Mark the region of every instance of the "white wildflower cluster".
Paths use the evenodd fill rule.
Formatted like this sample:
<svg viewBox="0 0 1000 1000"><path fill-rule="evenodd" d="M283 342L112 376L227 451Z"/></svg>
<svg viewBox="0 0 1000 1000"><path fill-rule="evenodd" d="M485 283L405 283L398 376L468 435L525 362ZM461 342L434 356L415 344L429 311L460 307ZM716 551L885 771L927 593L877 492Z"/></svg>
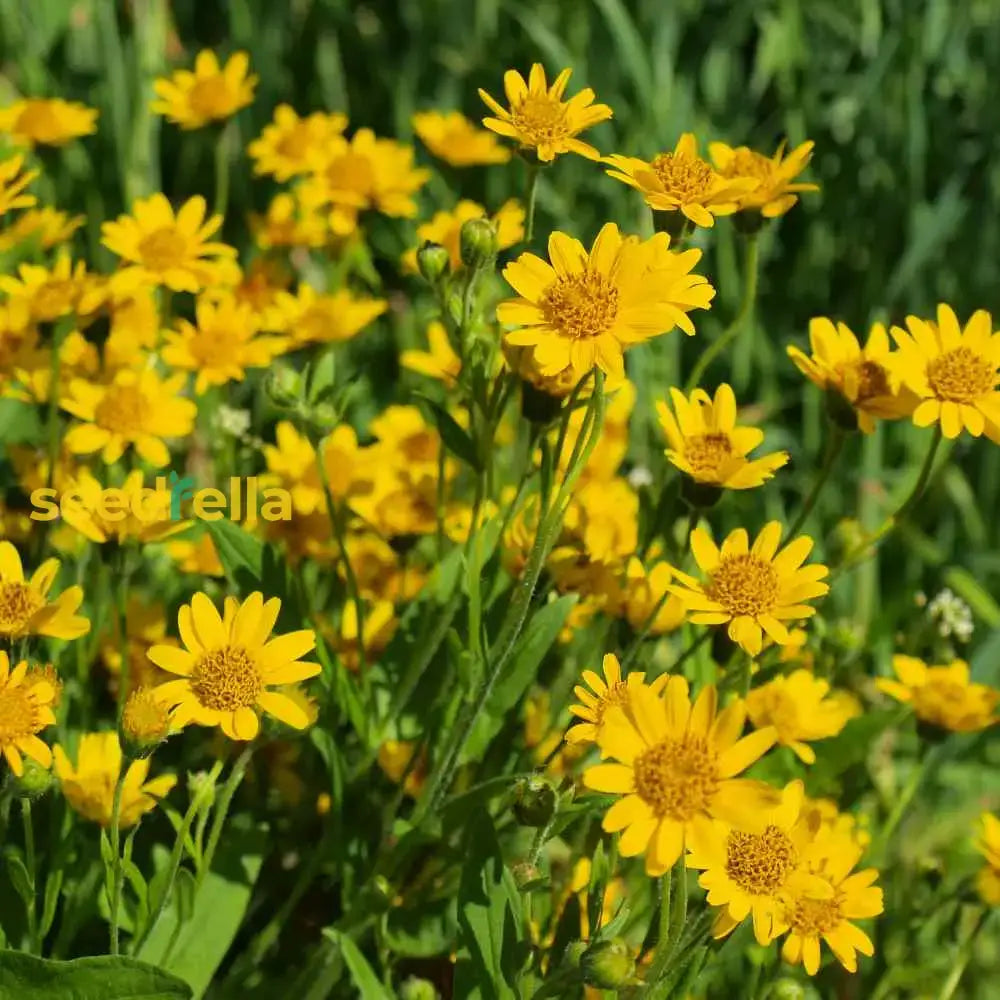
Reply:
<svg viewBox="0 0 1000 1000"><path fill-rule="evenodd" d="M930 600L921 592L916 595L915 601L919 607L926 607L927 613L939 635L944 638L954 637L960 643L968 643L972 638L974 627L972 612L968 605L949 588L945 588Z"/></svg>

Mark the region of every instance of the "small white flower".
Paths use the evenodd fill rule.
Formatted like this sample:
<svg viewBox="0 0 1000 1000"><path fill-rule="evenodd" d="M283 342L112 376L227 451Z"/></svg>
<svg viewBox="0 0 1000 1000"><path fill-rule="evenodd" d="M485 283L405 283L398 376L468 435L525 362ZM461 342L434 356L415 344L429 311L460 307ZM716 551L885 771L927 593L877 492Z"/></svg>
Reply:
<svg viewBox="0 0 1000 1000"><path fill-rule="evenodd" d="M215 425L219 431L237 437L242 437L250 428L252 420L250 411L233 408L223 404L217 410L215 416Z"/></svg>
<svg viewBox="0 0 1000 1000"><path fill-rule="evenodd" d="M651 471L646 466L635 466L630 471L627 476L628 483L635 489L651 485L654 481Z"/></svg>

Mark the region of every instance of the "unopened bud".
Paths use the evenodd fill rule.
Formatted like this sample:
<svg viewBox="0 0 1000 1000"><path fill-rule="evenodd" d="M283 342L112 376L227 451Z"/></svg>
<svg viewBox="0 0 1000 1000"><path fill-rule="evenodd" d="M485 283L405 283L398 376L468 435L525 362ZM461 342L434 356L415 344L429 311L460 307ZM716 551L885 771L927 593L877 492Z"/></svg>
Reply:
<svg viewBox="0 0 1000 1000"><path fill-rule="evenodd" d="M299 373L286 365L279 365L270 369L265 382L265 390L272 403L281 408L295 408L302 398L303 390L302 379Z"/></svg>
<svg viewBox="0 0 1000 1000"><path fill-rule="evenodd" d="M708 510L714 507L721 499L724 492L723 488L711 483L699 482L686 475L682 480L681 491L682 498L691 507L697 510Z"/></svg>
<svg viewBox="0 0 1000 1000"><path fill-rule="evenodd" d="M581 958L581 968L585 982L589 985L601 989L617 989L629 983L634 976L635 966L634 957L630 948L622 939L616 938L611 940L597 942L588 948Z"/></svg>
<svg viewBox="0 0 1000 1000"><path fill-rule="evenodd" d="M427 241L417 251L417 264L420 275L430 284L436 284L448 271L450 267L450 256L446 248L439 244Z"/></svg>
<svg viewBox="0 0 1000 1000"><path fill-rule="evenodd" d="M463 264L470 269L479 269L489 266L495 258L498 250L496 226L485 217L467 220L462 226L460 232L460 254Z"/></svg>
<svg viewBox="0 0 1000 1000"><path fill-rule="evenodd" d="M149 756L170 734L170 712L156 696L152 688L138 688L129 695L123 710L121 720L121 740L126 753L135 760Z"/></svg>
<svg viewBox="0 0 1000 1000"><path fill-rule="evenodd" d="M432 983L428 980L411 976L402 983L399 992L400 1000L439 1000L439 994Z"/></svg>
<svg viewBox="0 0 1000 1000"><path fill-rule="evenodd" d="M12 780L12 786L14 793L17 797L34 801L44 796L52 786L55 780L50 770L29 757L23 757L23 773Z"/></svg>
<svg viewBox="0 0 1000 1000"><path fill-rule="evenodd" d="M556 808L556 794L550 782L542 776L534 775L519 782L516 789L513 813L519 824L530 827L544 827L551 820Z"/></svg>

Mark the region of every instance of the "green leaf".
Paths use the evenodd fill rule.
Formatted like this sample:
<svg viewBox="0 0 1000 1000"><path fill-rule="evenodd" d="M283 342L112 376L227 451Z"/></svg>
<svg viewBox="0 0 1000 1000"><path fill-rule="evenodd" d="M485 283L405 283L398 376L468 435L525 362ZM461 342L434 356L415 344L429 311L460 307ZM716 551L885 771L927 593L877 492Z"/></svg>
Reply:
<svg viewBox="0 0 1000 1000"><path fill-rule="evenodd" d="M47 935L53 924L64 879L64 872L61 868L50 873L46 881L44 892L44 901L39 931L42 938Z"/></svg>
<svg viewBox="0 0 1000 1000"><path fill-rule="evenodd" d="M360 996L367 1000L394 1000L393 996L380 981L357 946L348 935L329 929L324 929L324 935L331 939L340 949L354 983L358 987Z"/></svg>
<svg viewBox="0 0 1000 1000"><path fill-rule="evenodd" d="M117 1000L190 1000L192 993L191 988L178 978L143 962L123 957L91 957L65 961L45 960L14 951L1 951L0 956L0 1000Z"/></svg>
<svg viewBox="0 0 1000 1000"><path fill-rule="evenodd" d="M418 903L410 908L395 907L386 915L385 940L392 952L400 956L414 958L426 958L449 953L454 946L457 934L457 921L455 900L451 899Z"/></svg>
<svg viewBox="0 0 1000 1000"><path fill-rule="evenodd" d="M329 348L319 356L316 361L308 366L306 384L308 401L312 404L317 404L330 396L333 392L335 387L336 361L334 348Z"/></svg>
<svg viewBox="0 0 1000 1000"><path fill-rule="evenodd" d="M4 853L10 879L17 893L24 902L28 905L33 895L30 875L23 861L19 855L10 850Z"/></svg>
<svg viewBox="0 0 1000 1000"><path fill-rule="evenodd" d="M1000 627L1000 605L966 569L956 566L947 569L944 574L944 581L950 587L969 605L974 614L992 629Z"/></svg>
<svg viewBox="0 0 1000 1000"><path fill-rule="evenodd" d="M438 403L422 395L423 400L429 406L445 447L470 466L473 470L480 471L482 464L475 444L468 432L462 428L452 416Z"/></svg>
<svg viewBox="0 0 1000 1000"><path fill-rule="evenodd" d="M214 543L221 563L230 582L239 588L261 582L263 575L263 560L264 546L261 540L253 536L233 522L225 518L204 523Z"/></svg>

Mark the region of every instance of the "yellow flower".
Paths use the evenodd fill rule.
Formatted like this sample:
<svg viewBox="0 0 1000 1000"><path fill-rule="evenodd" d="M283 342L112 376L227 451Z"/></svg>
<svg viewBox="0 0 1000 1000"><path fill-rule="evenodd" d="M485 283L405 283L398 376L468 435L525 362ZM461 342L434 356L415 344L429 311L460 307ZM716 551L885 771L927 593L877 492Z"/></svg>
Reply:
<svg viewBox="0 0 1000 1000"><path fill-rule="evenodd" d="M280 292L276 297L276 304L264 317L264 327L289 335L293 346L297 347L312 343L342 342L351 339L388 309L388 301L354 296L349 290L342 288L330 293L322 293L305 284L300 284L296 293Z"/></svg>
<svg viewBox="0 0 1000 1000"><path fill-rule="evenodd" d="M1000 906L1000 819L988 812L981 815L981 832L975 847L986 858L986 863L979 871L976 880L977 889L984 902L991 906Z"/></svg>
<svg viewBox="0 0 1000 1000"><path fill-rule="evenodd" d="M452 270L457 271L462 265L460 250L460 237L463 224L469 220L487 217L486 209L474 201L463 199L450 211L438 211L430 221L417 226L416 235L421 246L424 242L440 244L448 251ZM518 200L512 199L504 203L490 219L496 228L497 246L500 251L515 245L523 240L525 213ZM411 249L403 256L403 264L408 270L417 271L416 249Z"/></svg>
<svg viewBox="0 0 1000 1000"><path fill-rule="evenodd" d="M504 75L504 87L509 107L505 108L480 88L479 95L496 117L483 118L483 124L493 132L516 140L522 150L531 150L540 162L551 162L558 155L571 151L595 161L601 156L594 147L576 138L579 133L613 116L613 111L606 105L593 103L595 95L592 89L586 88L567 101L561 100L572 71L568 68L561 71L550 87L543 66L535 62L530 70L528 82L515 70L508 70Z"/></svg>
<svg viewBox="0 0 1000 1000"><path fill-rule="evenodd" d="M591 670L582 671L582 679L590 689L582 685L575 685L574 693L581 704L575 704L570 707L570 713L583 721L572 726L567 732L565 738L568 743L599 743L608 709L615 705L628 709L631 688L645 685L644 673L635 670L622 677L620 664L615 654L605 654L602 665L604 679ZM661 691L668 679L668 674L656 678L649 687L655 692Z"/></svg>
<svg viewBox="0 0 1000 1000"><path fill-rule="evenodd" d="M555 375L570 368L578 379L596 365L603 371L619 379L624 376L623 352L629 347L678 327L693 335L694 327L686 313L695 308L708 308L715 291L702 276L689 273L700 258L700 251L692 250L679 254L668 252L668 237L661 233L644 242L634 237L623 237L614 223L603 226L589 252L574 238L556 231L549 238L548 252L551 264L528 252L504 267L504 277L521 297L503 302L496 308L499 321L515 329L505 334L508 345L532 347L534 361L542 375Z"/></svg>
<svg viewBox="0 0 1000 1000"><path fill-rule="evenodd" d="M254 740L260 728L258 709L299 730L308 727L308 714L284 693L268 689L274 685L293 684L319 674L320 665L298 659L315 647L315 633L309 628L270 638L282 604L277 597L265 602L260 592L253 592L242 604L235 598L227 596L222 617L206 594L199 592L179 610L178 625L184 649L156 644L147 652L152 663L181 678L156 687L157 697L174 709L174 725L219 726L231 740Z"/></svg>
<svg viewBox="0 0 1000 1000"><path fill-rule="evenodd" d="M33 322L48 323L73 313L84 315L97 310L104 297L103 288L88 274L83 260L73 264L68 253L64 251L58 255L55 265L51 268L22 263L18 269L18 278L6 275L0 276L0 289L10 297L13 308L23 308Z"/></svg>
<svg viewBox="0 0 1000 1000"><path fill-rule="evenodd" d="M21 388L11 388L5 394L24 401L47 402L52 392L51 379L52 371L51 346L26 350L15 365L14 374ZM61 404L68 387L76 377L96 377L99 367L98 349L77 330L72 330L64 337L59 348L60 367L56 395Z"/></svg>
<svg viewBox="0 0 1000 1000"><path fill-rule="evenodd" d="M113 732L97 732L81 735L75 766L61 745L54 747L55 772L60 781L62 792L70 806L83 817L106 828L111 824L115 790L121 771L123 756L117 734ZM124 830L133 826L173 789L177 780L174 775L162 775L148 782L150 759L135 761L129 765L123 785L120 809L120 827Z"/></svg>
<svg viewBox="0 0 1000 1000"><path fill-rule="evenodd" d="M445 112L431 111L415 113L410 120L414 131L433 155L455 167L507 163L511 157L511 152L497 142L493 135L480 129L460 112L456 111Z"/></svg>
<svg viewBox="0 0 1000 1000"><path fill-rule="evenodd" d="M370 665L389 644L399 624L391 601L377 599L366 604L363 617L363 634L359 629L357 607L354 601L347 601L343 608L339 633L333 636L333 645L347 669L357 672L361 662L361 649L359 645L359 633L363 638L363 645L366 664Z"/></svg>
<svg viewBox="0 0 1000 1000"><path fill-rule="evenodd" d="M816 609L802 602L826 595L829 585L820 581L830 572L825 565L801 566L814 546L809 536L800 536L778 551L782 530L779 522L771 521L763 528L751 547L746 529L736 529L727 536L720 549L703 528L696 528L691 534L691 548L699 568L709 579L703 584L676 569L676 575L682 585L669 588L684 602L692 624L709 625L727 624L728 636L754 658L761 652L764 632L776 643L782 645L789 641L789 631L783 622L811 617Z"/></svg>
<svg viewBox="0 0 1000 1000"><path fill-rule="evenodd" d="M0 110L0 133L8 133L17 144L30 145L62 146L75 139L96 132L97 109L75 102L68 102L60 98L30 98L20 100Z"/></svg>
<svg viewBox="0 0 1000 1000"><path fill-rule="evenodd" d="M168 331L162 353L163 362L173 367L196 374L194 390L199 396L211 387L244 380L247 368L264 367L286 350L287 341L282 337L260 336L257 316L248 305L237 303L230 293L213 302L203 296L196 304L196 325L184 320L178 322L178 331Z"/></svg>
<svg viewBox="0 0 1000 1000"><path fill-rule="evenodd" d="M843 967L849 972L857 972L857 952L870 957L875 952L870 938L850 921L873 917L883 912L883 895L881 889L873 885L878 876L877 869L868 869L850 875L851 870L860 858L861 851L845 841L834 838L823 841L830 849L830 854L817 865L810 866L813 872L826 880L833 892L828 898L817 898L813 892L793 892L783 901L775 929L774 937L789 931L781 952L783 959L791 964L803 964L808 975L815 975L819 969L821 953L821 941L825 941Z"/></svg>
<svg viewBox="0 0 1000 1000"><path fill-rule="evenodd" d="M0 649L0 751L16 776L23 774L22 754L29 757L46 769L52 765L51 749L36 735L45 728L57 723L51 707L56 693L48 681L29 675L27 662L21 662L11 671L7 653Z"/></svg>
<svg viewBox="0 0 1000 1000"><path fill-rule="evenodd" d="M956 438L964 427L974 438L984 434L996 443L1000 443L1000 392L997 388L1000 359L1000 333L994 333L990 314L984 310L977 310L962 329L953 310L945 304L939 304L936 323L908 315L906 321L909 332L895 326L890 330L898 348L889 361L893 375L918 398L918 404L912 412L913 423L922 428L938 422L945 438Z"/></svg>
<svg viewBox="0 0 1000 1000"><path fill-rule="evenodd" d="M328 225L326 217L313 205L303 204L298 188L294 193L281 192L273 197L264 216L251 215L250 226L258 246L265 250L280 247L304 247L317 248L325 245L328 238Z"/></svg>
<svg viewBox="0 0 1000 1000"><path fill-rule="evenodd" d="M166 636L167 624L164 605L137 596L128 598L126 606L125 626L127 639L128 670L127 675L127 693L139 687L153 687L169 677L149 660L146 654L151 646L160 643L170 643L177 645L176 640ZM113 614L109 627L101 639L100 658L110 674L109 689L113 695L118 696L123 663L120 632L119 615Z"/></svg>
<svg viewBox="0 0 1000 1000"><path fill-rule="evenodd" d="M188 199L176 214L166 197L160 192L135 201L132 215L120 215L116 221L102 223L102 244L123 259L123 265L111 280L113 290L123 296L134 293L139 286L164 286L174 291L198 292L210 285L238 283L239 269L235 262L236 250L222 242L208 242L222 225L222 215L215 215L205 220L207 206L204 198L198 195Z"/></svg>
<svg viewBox="0 0 1000 1000"><path fill-rule="evenodd" d="M180 540L171 541L167 545L167 552L176 562L182 572L199 575L220 577L224 576L224 571L211 536L206 531L196 541Z"/></svg>
<svg viewBox="0 0 1000 1000"><path fill-rule="evenodd" d="M379 766L389 779L397 784L404 782L404 792L415 800L421 793L426 777L427 764L426 753L421 750L420 744L410 741L388 740L379 745L377 756Z"/></svg>
<svg viewBox="0 0 1000 1000"><path fill-rule="evenodd" d="M660 635L676 630L685 620L684 603L677 597L669 593L669 586L674 576L673 569L668 563L661 561L654 564L648 571L637 557L631 556L627 563L626 572L624 616L635 630L646 626L650 635ZM655 617L648 621L656 609Z"/></svg>
<svg viewBox="0 0 1000 1000"><path fill-rule="evenodd" d="M258 312L263 313L275 304L277 294L291 286L292 275L283 262L272 258L256 257L244 273L241 283L233 290L237 301L244 302Z"/></svg>
<svg viewBox="0 0 1000 1000"><path fill-rule="evenodd" d="M23 157L19 155L0 160L0 216L13 209L30 207L36 204L37 198L33 195L24 193L24 189L39 175L39 170L31 170L22 172Z"/></svg>
<svg viewBox="0 0 1000 1000"><path fill-rule="evenodd" d="M403 367L443 382L449 386L454 385L461 368L460 358L451 345L445 327L440 321L434 320L428 325L427 332L429 351L422 351L410 349L401 352L400 363Z"/></svg>
<svg viewBox="0 0 1000 1000"><path fill-rule="evenodd" d="M202 50L196 57L194 70L176 70L170 78L159 78L154 83L154 90L159 99L150 103L152 112L161 114L185 130L198 129L213 122L225 120L252 102L257 79L256 75L248 75L249 59L247 53L240 51L231 55L224 67L220 67L217 57L211 50Z"/></svg>
<svg viewBox="0 0 1000 1000"><path fill-rule="evenodd" d="M608 175L640 191L648 205L655 211L667 212L680 211L686 219L698 226L713 227L716 216L726 216L738 210L742 196L757 186L757 182L749 178L725 178L698 154L697 141L692 133L683 133L672 152L661 152L650 161L616 154L606 157L603 161L611 166Z"/></svg>
<svg viewBox="0 0 1000 1000"><path fill-rule="evenodd" d="M831 799L806 799L803 808L803 813L811 827L817 831L817 838L831 838L846 841L859 852L866 850L871 841L871 836L866 827L866 818L840 812L835 801Z"/></svg>
<svg viewBox="0 0 1000 1000"><path fill-rule="evenodd" d="M64 685L52 663L30 665L26 677L26 682L30 687L39 684L46 684L52 689L53 695L50 705L53 711L59 707L62 699Z"/></svg>
<svg viewBox="0 0 1000 1000"><path fill-rule="evenodd" d="M815 752L805 742L824 739L838 734L850 719L861 713L856 704L831 692L829 682L814 676L809 670L799 669L787 676L779 676L766 684L751 690L746 697L748 715L752 724L758 728L770 726L777 732L777 743L791 748L798 758L807 764L815 763Z"/></svg>
<svg viewBox="0 0 1000 1000"><path fill-rule="evenodd" d="M60 402L62 407L84 422L70 429L65 438L65 447L74 454L88 454L99 451L106 465L118 461L129 446L133 446L140 457L154 467L165 467L171 458L163 438L184 437L192 432L197 409L193 402L179 395L186 381L186 375L180 374L163 380L151 369L136 371L124 369L117 372L109 384L90 383L78 378L70 382L68 397Z"/></svg>
<svg viewBox="0 0 1000 1000"><path fill-rule="evenodd" d="M12 640L32 635L38 635L67 640L78 638L90 631L89 619L75 614L83 599L83 589L76 585L70 587L53 599L49 600L49 592L61 566L57 559L47 559L26 581L19 553L9 541L1 541L0 546L0 636Z"/></svg>
<svg viewBox="0 0 1000 1000"><path fill-rule="evenodd" d="M353 570L360 594L364 597L387 600L393 602L411 600L421 591L427 575L420 568L401 564L400 557L388 543L373 532L351 534L345 540L346 556ZM342 560L338 560L337 573L346 583L346 571Z"/></svg>
<svg viewBox="0 0 1000 1000"><path fill-rule="evenodd" d="M643 685L628 690L628 712L616 705L608 711L598 743L603 757L610 757L621 763L602 763L585 770L583 781L586 788L622 796L606 813L602 825L607 832L623 831L618 848L624 858L646 853L646 874L663 875L674 863L687 845L693 850L702 851L709 832L709 820L715 817L734 824L753 822L754 816L775 803L776 793L761 782L735 778L772 747L774 732L759 730L741 739L746 707L738 698L717 714L717 694L714 685L704 686L692 706L686 679L672 674L660 694Z"/></svg>
<svg viewBox="0 0 1000 1000"><path fill-rule="evenodd" d="M110 374L121 368L140 368L145 366L151 353L158 349L160 338L160 315L155 292L148 288L138 288L132 296L111 303L109 333L103 349L104 371Z"/></svg>
<svg viewBox="0 0 1000 1000"><path fill-rule="evenodd" d="M730 489L747 489L761 485L773 476L775 471L789 461L788 453L783 451L754 459L748 459L748 454L763 442L764 434L759 428L737 425L737 406L734 392L728 384L723 384L716 390L714 401L704 390L695 389L689 399L677 389L670 389L675 415L663 400L657 403L657 411L661 425L670 446L665 452L671 463L697 482Z"/></svg>
<svg viewBox="0 0 1000 1000"><path fill-rule="evenodd" d="M121 732L125 738L126 746L133 751L136 756L147 753L167 738L172 728L172 720L169 712L155 695L153 688L135 686L126 700L121 717Z"/></svg>
<svg viewBox="0 0 1000 1000"><path fill-rule="evenodd" d="M264 127L260 136L248 145L248 154L254 161L254 173L258 175L272 175L279 183L308 172L314 159L332 139L341 135L347 125L347 116L341 113L316 112L301 118L289 104L280 104L275 108L272 123Z"/></svg>
<svg viewBox="0 0 1000 1000"><path fill-rule="evenodd" d="M861 347L855 334L843 323L835 324L825 316L810 319L809 332L811 357L792 345L787 348L788 355L804 375L821 389L840 394L856 412L858 427L865 433L873 433L876 419L897 419L911 414L918 400L907 390L900 390L893 386L890 374L890 343L884 324L877 323L872 325L865 347Z"/></svg>
<svg viewBox="0 0 1000 1000"><path fill-rule="evenodd" d="M68 241L85 220L85 216L70 216L65 213L49 207L43 207L38 209L30 209L19 215L13 224L0 231L0 253L4 253L14 248L34 240L40 249L47 250Z"/></svg>
<svg viewBox="0 0 1000 1000"><path fill-rule="evenodd" d="M997 707L1000 702L1000 692L986 685L971 682L968 663L957 659L946 665L930 666L918 658L897 654L892 661L897 680L881 678L875 679L878 689L903 703L912 704L917 717L923 721L956 732L972 732L984 729L998 721Z"/></svg>
<svg viewBox="0 0 1000 1000"><path fill-rule="evenodd" d="M721 142L709 142L709 153L719 174L726 179L752 177L757 183L755 187L739 196L738 202L740 211L759 211L764 218L773 218L785 214L799 200L796 192L820 190L817 184L792 182L803 171L811 159L814 143L807 140L785 155L785 142L781 143L774 155L769 157L745 146L733 147Z"/></svg>

